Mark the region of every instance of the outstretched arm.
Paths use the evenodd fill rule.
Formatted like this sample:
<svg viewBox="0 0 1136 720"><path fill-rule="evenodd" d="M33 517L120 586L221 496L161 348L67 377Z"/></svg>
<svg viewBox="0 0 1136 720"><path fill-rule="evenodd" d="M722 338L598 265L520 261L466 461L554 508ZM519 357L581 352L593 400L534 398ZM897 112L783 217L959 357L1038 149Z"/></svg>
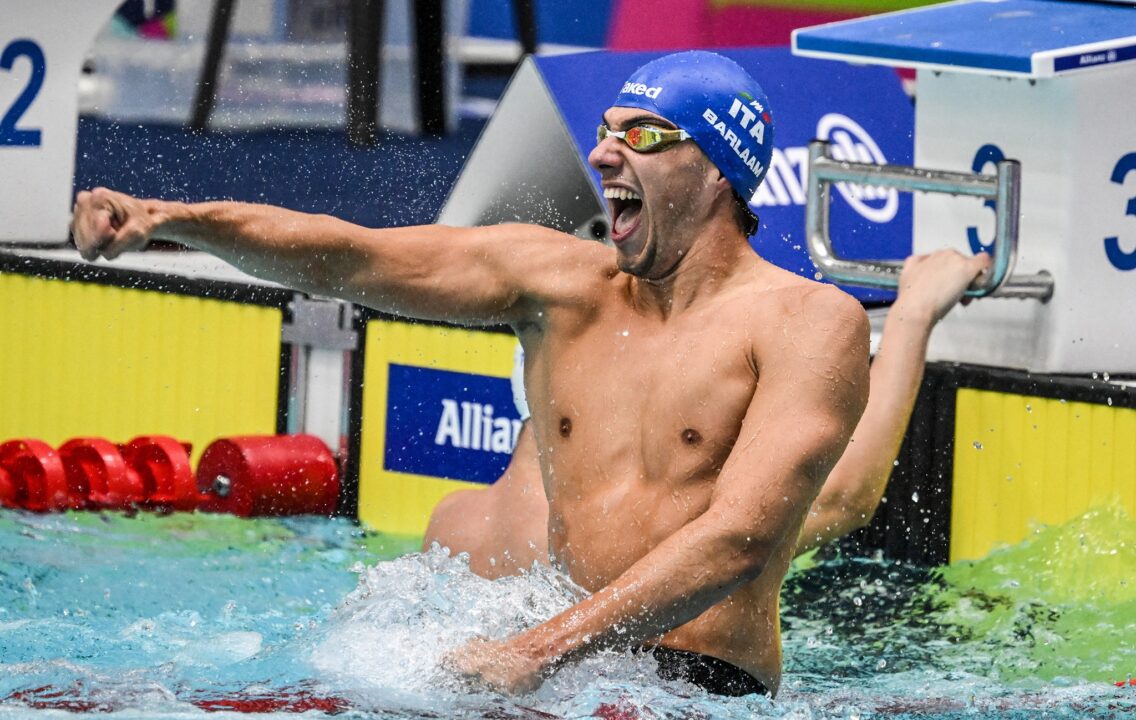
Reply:
<svg viewBox="0 0 1136 720"><path fill-rule="evenodd" d="M513 323L523 311L525 296L555 293L558 280L549 273L558 269L568 278L572 264L590 250L570 236L534 226L515 225L478 228L431 226L384 229L367 229L329 216L305 214L275 207L233 202L186 203L139 199L103 188L78 193L71 230L77 246L84 259L115 258L125 251L143 248L151 239L173 240L218 256L250 274L308 292L337 297L381 310L411 317L459 322Z"/></svg>
<svg viewBox="0 0 1136 720"><path fill-rule="evenodd" d="M908 257L900 279L899 294L886 319L879 350L871 366L871 388L867 406L846 450L832 471L809 511L796 551L800 554L838 538L869 523L881 500L901 445L923 376L927 345L932 329L961 299L965 290L978 276L989 268L990 258L985 254L967 257L950 249L928 255Z"/></svg>
<svg viewBox="0 0 1136 720"><path fill-rule="evenodd" d="M545 623L501 642L481 641L464 647L450 657L450 664L460 672L507 691L527 690L539 685L541 674L567 655L613 644L636 645L688 622L765 572L782 572L798 536L805 512L843 449L863 409L867 394L868 327L866 319L855 300L832 288L824 288L799 307L782 312L782 327L768 327L769 346L755 358L760 377L737 439L718 478L708 508L644 555L609 585Z"/></svg>

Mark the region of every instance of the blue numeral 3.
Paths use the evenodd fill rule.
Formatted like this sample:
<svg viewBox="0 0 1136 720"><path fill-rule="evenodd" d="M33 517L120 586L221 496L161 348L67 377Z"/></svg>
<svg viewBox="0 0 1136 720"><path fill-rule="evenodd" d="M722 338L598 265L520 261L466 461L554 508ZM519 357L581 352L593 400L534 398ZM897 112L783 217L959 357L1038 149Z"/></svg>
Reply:
<svg viewBox="0 0 1136 720"><path fill-rule="evenodd" d="M972 166L972 171L980 174L989 163L995 165L1005 159L1003 152L998 146L991 144L986 144L977 151ZM979 236L977 227L969 226L967 230L968 243L973 253L977 254L981 252L991 252L993 248L993 241L989 244L983 243ZM995 200L985 200L983 205L993 211L997 210Z"/></svg>
<svg viewBox="0 0 1136 720"><path fill-rule="evenodd" d="M1105 251L1110 262L1118 269L1128 271L1136 269L1136 250L1128 254L1120 248L1118 236L1112 236L1104 239ZM1122 184L1128 173L1136 170L1136 153L1129 153L1120 159L1114 169L1110 179L1113 183ZM1126 215L1136 216L1136 196L1128 200Z"/></svg>

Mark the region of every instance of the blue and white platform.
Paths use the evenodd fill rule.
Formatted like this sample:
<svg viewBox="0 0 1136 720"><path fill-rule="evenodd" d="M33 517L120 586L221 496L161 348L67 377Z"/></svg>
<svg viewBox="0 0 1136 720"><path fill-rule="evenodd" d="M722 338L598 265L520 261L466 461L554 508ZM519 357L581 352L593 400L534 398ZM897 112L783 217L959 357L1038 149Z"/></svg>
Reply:
<svg viewBox="0 0 1136 720"><path fill-rule="evenodd" d="M1136 343L1130 320L1136 316L1136 60L1136 5L1050 0L967 0L799 30L794 34L794 51L800 55L917 68L914 163L918 168L988 174L1004 158L1021 162L1020 224L1017 269L1022 274L1048 272L1054 280L1054 295L1048 301L983 299L949 314L932 338L929 358L1055 373L1136 373ZM913 208L913 250L918 254L950 246L967 253L990 249L993 232L993 201L916 193Z"/></svg>
<svg viewBox="0 0 1136 720"><path fill-rule="evenodd" d="M797 55L903 67L1047 78L1089 69L1136 63L1136 7L1131 3L1072 2L1064 0L980 0L942 4L794 31L793 48Z"/></svg>

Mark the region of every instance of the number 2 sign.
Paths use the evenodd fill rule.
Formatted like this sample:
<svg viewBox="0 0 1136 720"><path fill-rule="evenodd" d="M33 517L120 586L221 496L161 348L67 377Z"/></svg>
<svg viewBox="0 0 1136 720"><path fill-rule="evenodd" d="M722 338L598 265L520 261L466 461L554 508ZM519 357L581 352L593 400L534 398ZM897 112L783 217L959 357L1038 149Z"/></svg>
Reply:
<svg viewBox="0 0 1136 720"><path fill-rule="evenodd" d="M0 117L0 145L22 145L37 146L41 144L42 132L37 129L21 129L16 126L21 117L29 108L42 87L46 70L44 52L34 40L26 39L19 39L11 42L0 53L0 70L10 71L17 60L22 57L27 59L31 65L31 73L26 84L15 100Z"/></svg>
<svg viewBox="0 0 1136 720"><path fill-rule="evenodd" d="M89 0L79 3L66 0L39 0L35 2L0 0L0 122L0 242L61 244L66 240L72 195L78 104L77 88L84 56L97 33L109 19L121 0Z"/></svg>

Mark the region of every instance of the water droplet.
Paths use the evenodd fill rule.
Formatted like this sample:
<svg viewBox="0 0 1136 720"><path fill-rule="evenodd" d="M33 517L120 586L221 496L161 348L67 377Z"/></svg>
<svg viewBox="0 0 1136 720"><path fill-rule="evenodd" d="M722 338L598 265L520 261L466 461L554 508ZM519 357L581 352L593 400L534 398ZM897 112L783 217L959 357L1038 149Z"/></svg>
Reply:
<svg viewBox="0 0 1136 720"><path fill-rule="evenodd" d="M914 491L911 496L911 500L916 503L919 502L919 496L917 491Z"/></svg>
<svg viewBox="0 0 1136 720"><path fill-rule="evenodd" d="M876 664L876 670L883 670L887 665L887 661L881 658Z"/></svg>
<svg viewBox="0 0 1136 720"><path fill-rule="evenodd" d="M980 442L976 440L973 443L973 447L978 450L982 450L983 446L981 442Z"/></svg>

